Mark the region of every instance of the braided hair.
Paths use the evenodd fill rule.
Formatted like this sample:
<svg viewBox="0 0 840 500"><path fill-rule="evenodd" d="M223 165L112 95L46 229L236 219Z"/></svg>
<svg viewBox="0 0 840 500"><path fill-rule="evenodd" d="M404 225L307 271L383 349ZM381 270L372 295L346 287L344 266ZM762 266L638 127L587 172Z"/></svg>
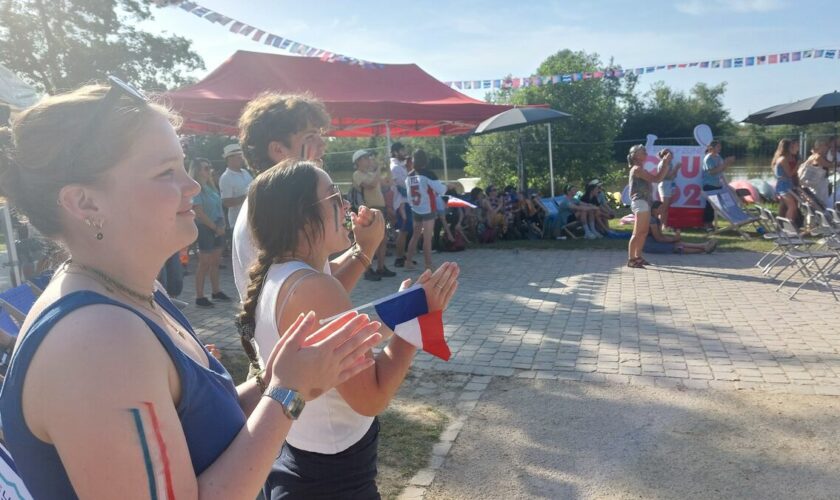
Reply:
<svg viewBox="0 0 840 500"><path fill-rule="evenodd" d="M312 162L293 160L285 160L259 175L250 186L248 194L248 223L257 251L256 261L249 270L249 283L241 311L237 317L236 322L243 348L250 361L252 371L259 371L259 362L253 343L256 324L256 311L267 274L272 264L292 259L303 237L311 247L313 242L320 238L324 231L323 220L319 211L317 187L320 169Z"/></svg>

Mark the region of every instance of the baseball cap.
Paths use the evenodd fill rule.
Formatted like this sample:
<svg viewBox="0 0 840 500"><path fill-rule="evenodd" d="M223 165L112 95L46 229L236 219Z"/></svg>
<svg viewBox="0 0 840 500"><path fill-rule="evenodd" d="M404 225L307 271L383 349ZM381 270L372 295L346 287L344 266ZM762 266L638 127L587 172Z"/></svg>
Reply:
<svg viewBox="0 0 840 500"><path fill-rule="evenodd" d="M354 164L360 159L367 156L372 156L372 154L370 151L362 149L363 150L358 150L354 153L352 157L352 161Z"/></svg>
<svg viewBox="0 0 840 500"><path fill-rule="evenodd" d="M592 179L588 184L589 186L593 186L602 185L602 182L598 179Z"/></svg>
<svg viewBox="0 0 840 500"><path fill-rule="evenodd" d="M241 154L242 150L241 151L241 147L238 143L236 144L230 144L224 147L223 152L223 158L227 158L230 156L237 154Z"/></svg>

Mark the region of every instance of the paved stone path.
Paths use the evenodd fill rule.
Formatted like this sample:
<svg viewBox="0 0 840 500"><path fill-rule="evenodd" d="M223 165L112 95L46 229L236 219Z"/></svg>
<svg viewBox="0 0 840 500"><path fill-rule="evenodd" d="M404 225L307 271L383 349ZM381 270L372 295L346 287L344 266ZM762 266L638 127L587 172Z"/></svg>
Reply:
<svg viewBox="0 0 840 500"><path fill-rule="evenodd" d="M420 352L413 366L418 385L409 380L401 393L446 405L451 398L456 402L455 417L437 445L428 466L413 477L401 498L423 498L462 427L467 423L491 376L544 380L558 380L717 390L749 389L794 394L840 395L840 329L834 328L840 307L826 291L807 287L791 301L753 266L760 255L744 251L692 256L665 255L652 258L658 265L643 270L626 268L623 251L471 250L460 254L437 254L434 261L455 260L461 265L460 289L445 315L447 338L454 357L447 363ZM216 343L221 349L242 352L232 323L238 304L218 304L214 309L200 309L191 304L185 311L203 340ZM404 277L416 277L400 271L397 277L376 282L360 281L353 293L353 303L363 303L395 291ZM442 371L466 374L455 389L442 387L437 390L422 383L425 374ZM194 301L194 276L187 276L182 300ZM232 296L236 295L229 268L223 271L223 289Z"/></svg>
<svg viewBox="0 0 840 500"><path fill-rule="evenodd" d="M694 256L656 256L657 265L644 270L626 268L622 251L545 251L472 250L458 254L436 254L437 263L446 258L456 260L462 267L461 287L444 318L453 358L447 364L421 352L414 364L417 369L443 370L484 375L612 381L643 384L682 385L699 388L763 388L780 392L840 394L840 329L835 327L840 307L826 291L806 288L791 301L753 266L759 255L745 251ZM231 322L237 307L232 304L201 310L192 305L185 310L202 337L224 349L240 348ZM407 272L378 282L361 281L352 295L355 303L362 303L394 291ZM186 277L183 299L192 301L194 285L192 275ZM229 269L224 271L223 289L233 296L234 290Z"/></svg>

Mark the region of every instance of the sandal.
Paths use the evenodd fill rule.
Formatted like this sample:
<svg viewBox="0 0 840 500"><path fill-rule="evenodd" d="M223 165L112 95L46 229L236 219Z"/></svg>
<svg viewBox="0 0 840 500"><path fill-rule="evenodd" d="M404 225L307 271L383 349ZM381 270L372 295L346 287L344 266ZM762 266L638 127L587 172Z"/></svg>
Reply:
<svg viewBox="0 0 840 500"><path fill-rule="evenodd" d="M651 262L646 261L643 257L639 257L634 260L636 260L644 266L652 265L649 263Z"/></svg>
<svg viewBox="0 0 840 500"><path fill-rule="evenodd" d="M638 268L645 269L645 266L637 259L629 259L627 263L627 266L631 268Z"/></svg>

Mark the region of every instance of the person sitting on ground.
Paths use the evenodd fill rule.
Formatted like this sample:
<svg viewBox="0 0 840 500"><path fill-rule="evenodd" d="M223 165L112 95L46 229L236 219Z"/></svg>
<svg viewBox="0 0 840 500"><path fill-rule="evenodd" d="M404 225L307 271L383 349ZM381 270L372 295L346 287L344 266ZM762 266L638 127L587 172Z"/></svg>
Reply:
<svg viewBox="0 0 840 500"><path fill-rule="evenodd" d="M382 176L379 168L376 164L372 153L368 150L357 150L352 157L355 170L352 177L354 187L362 192L365 204L368 208L378 210L385 214L385 200L382 188ZM364 274L365 280L378 281L385 277L395 277L396 273L388 269L385 264L387 242L384 237L374 255L377 262L376 270L371 266Z"/></svg>
<svg viewBox="0 0 840 500"><path fill-rule="evenodd" d="M614 212L608 207L604 201L603 192L601 183L597 178L588 183L580 199L581 202L591 206L599 207L595 214L595 226L599 233L604 235L609 233L609 219L614 218Z"/></svg>
<svg viewBox="0 0 840 500"><path fill-rule="evenodd" d="M353 308L348 291L332 276L324 272L329 256L351 247L349 222L345 214L350 208L328 174L311 162L286 160L258 176L249 193L249 224L259 251L257 261L250 271L251 284L238 322L253 326L259 364L264 364L281 331L293 323L301 311L313 310L318 317L327 318ZM383 326L379 331L391 339L377 355L370 349L363 358L373 361L364 371L309 403L291 429L268 477L264 491L265 499L294 498L378 498L376 482L379 424L375 416L384 410L396 393L408 372L418 349ZM429 312L444 311L457 288L458 264L445 263L434 274L425 271L418 280L424 291ZM407 288L412 280L405 280L400 288Z"/></svg>
<svg viewBox="0 0 840 500"><path fill-rule="evenodd" d="M833 207L832 198L829 194L829 182L828 178L829 174L833 168L833 165L826 157L829 147L828 141L821 139L817 139L814 144L811 155L800 166L798 170L799 179L802 187L810 189L817 198L823 207Z"/></svg>
<svg viewBox="0 0 840 500"><path fill-rule="evenodd" d="M644 168L647 158L647 152L644 145L639 144L630 148L627 158L629 169L629 187L631 202L631 210L635 217L633 232L628 245L628 261L627 266L633 268L644 268L649 263L642 257L643 247L649 231L650 221L650 212L652 201L652 183L661 181L667 173L673 156L670 150L664 149L659 152L660 161L658 165L656 173L649 173Z"/></svg>
<svg viewBox="0 0 840 500"><path fill-rule="evenodd" d="M585 239L596 239L604 237L595 229L595 218L598 208L576 199L577 189L574 185L568 184L561 189L564 194L557 202L558 207L560 211L559 219L562 224L567 225L575 221L580 223L584 231Z"/></svg>
<svg viewBox="0 0 840 500"><path fill-rule="evenodd" d="M193 199L193 209L195 213L195 221L198 228L198 239L199 261L195 275L196 297L195 302L196 306L206 308L214 307L213 303L204 296L204 290L205 278L209 278L211 284L212 300L227 302L231 300L220 288L219 269L222 251L224 246L226 229L225 225L222 199L220 195L212 185L211 174L211 165L208 159L196 158L191 162L189 174L201 186L201 190Z"/></svg>
<svg viewBox="0 0 840 500"><path fill-rule="evenodd" d="M798 205L793 193L794 183L795 166L792 167L791 159L794 157L793 146L795 142L790 139L781 139L779 142L771 164L776 178L776 182L775 193L779 200L779 216L785 218L789 218L795 225L798 212Z"/></svg>
<svg viewBox="0 0 840 500"><path fill-rule="evenodd" d="M201 188L184 169L184 156L176 132L178 121L166 108L148 102L140 92L111 76L111 86L91 85L66 94L47 97L21 113L12 129L0 127L0 194L20 208L44 235L61 241L71 255L30 309L21 329L0 397L5 443L33 499L106 498L255 498L293 422L307 401L369 369L374 361L364 355L380 340L379 325L362 315L348 314L317 331L315 314L301 316L266 349L265 375L259 378L269 389L260 388L256 378L235 386L229 373L201 344L187 318L174 307L154 280L167 258L197 238L192 199Z"/></svg>
<svg viewBox="0 0 840 500"><path fill-rule="evenodd" d="M505 203L497 188L490 184L485 191L484 208L488 225L493 230L496 237L503 238L507 231L507 218L505 214Z"/></svg>
<svg viewBox="0 0 840 500"><path fill-rule="evenodd" d="M643 251L647 253L663 254L672 253L711 253L717 247L717 240L713 239L709 239L706 244L698 244L683 242L679 233L672 236L663 234L662 229L661 217L664 212L664 204L660 201L655 201L652 205L650 220L649 232L644 244Z"/></svg>

